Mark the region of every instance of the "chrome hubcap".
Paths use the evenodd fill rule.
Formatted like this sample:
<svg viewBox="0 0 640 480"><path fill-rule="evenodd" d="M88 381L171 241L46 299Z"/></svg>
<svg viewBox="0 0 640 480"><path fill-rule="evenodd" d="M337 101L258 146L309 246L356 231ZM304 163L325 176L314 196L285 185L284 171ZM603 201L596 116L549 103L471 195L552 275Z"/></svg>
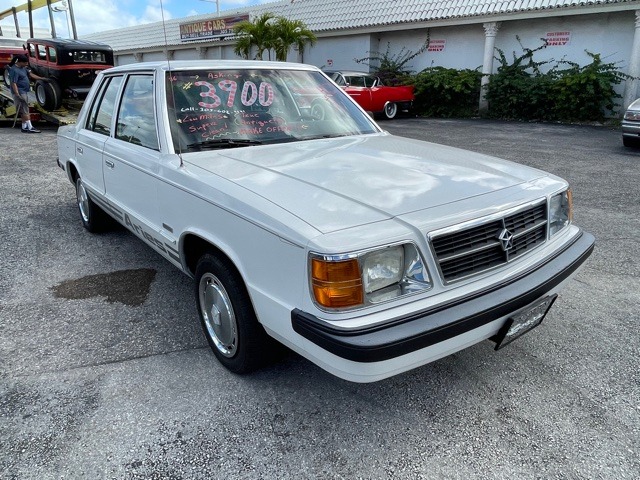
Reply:
<svg viewBox="0 0 640 480"><path fill-rule="evenodd" d="M77 201L80 213L84 221L87 222L89 221L89 199L86 190L83 185L80 179L77 186Z"/></svg>
<svg viewBox="0 0 640 480"><path fill-rule="evenodd" d="M220 281L213 274L207 273L200 279L199 292L199 299L205 325L209 335L217 349L224 357L233 357L237 349L237 325L234 311L229 296Z"/></svg>
<svg viewBox="0 0 640 480"><path fill-rule="evenodd" d="M397 109L397 105L393 103L389 103L391 104L387 104L385 108L386 112L386 115L389 117L394 117Z"/></svg>
<svg viewBox="0 0 640 480"><path fill-rule="evenodd" d="M46 93L42 84L38 84L36 90L36 95L39 102L39 103L44 104L46 100Z"/></svg>

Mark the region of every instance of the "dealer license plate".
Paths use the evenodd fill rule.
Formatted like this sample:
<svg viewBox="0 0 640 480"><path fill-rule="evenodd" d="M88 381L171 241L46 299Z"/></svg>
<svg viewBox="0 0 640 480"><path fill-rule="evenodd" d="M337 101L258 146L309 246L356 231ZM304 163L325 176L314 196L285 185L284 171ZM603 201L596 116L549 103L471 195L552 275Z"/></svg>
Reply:
<svg viewBox="0 0 640 480"><path fill-rule="evenodd" d="M544 298L526 307L510 317L507 320L499 332L494 338L496 345L495 350L499 350L521 336L530 331L541 323L557 297L557 295L553 295Z"/></svg>

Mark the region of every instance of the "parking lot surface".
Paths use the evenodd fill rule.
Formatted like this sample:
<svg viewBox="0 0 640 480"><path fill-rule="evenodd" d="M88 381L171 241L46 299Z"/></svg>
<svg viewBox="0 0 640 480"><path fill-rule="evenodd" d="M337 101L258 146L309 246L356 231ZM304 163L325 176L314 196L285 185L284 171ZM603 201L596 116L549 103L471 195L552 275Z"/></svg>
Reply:
<svg viewBox="0 0 640 480"><path fill-rule="evenodd" d="M17 129L0 128L0 226L0 477L4 479L211 479L293 479L308 478L419 479L637 479L640 469L640 150L625 149L615 128L469 120L402 119L380 123L389 132L495 155L552 172L570 181L574 190L575 222L596 236L596 249L586 265L565 289L542 325L497 353L488 341L413 371L373 384L355 384L337 379L293 353L251 376L235 376L219 365L201 333L190 280L124 229L93 236L82 228L75 203L75 191L56 164L55 128L46 128L41 135L24 135Z"/></svg>

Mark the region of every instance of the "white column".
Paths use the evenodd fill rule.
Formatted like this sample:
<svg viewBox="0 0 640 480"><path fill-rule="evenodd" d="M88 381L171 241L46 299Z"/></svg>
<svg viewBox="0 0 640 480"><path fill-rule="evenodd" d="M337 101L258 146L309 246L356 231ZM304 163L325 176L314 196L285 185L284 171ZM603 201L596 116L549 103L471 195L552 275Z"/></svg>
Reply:
<svg viewBox="0 0 640 480"><path fill-rule="evenodd" d="M196 49L198 56L198 58L202 60L207 58L208 47L201 46L197 46Z"/></svg>
<svg viewBox="0 0 640 480"><path fill-rule="evenodd" d="M486 91L489 81L489 76L493 71L493 66L495 43L497 33L500 27L500 22L490 22L483 24L485 35L484 55L482 71L481 87L479 107L480 114L488 111L488 102L485 97Z"/></svg>
<svg viewBox="0 0 640 480"><path fill-rule="evenodd" d="M626 80L625 85L621 115L623 115L626 109L638 96L638 77L640 77L640 10L635 10L635 28L628 73L631 76L636 78Z"/></svg>

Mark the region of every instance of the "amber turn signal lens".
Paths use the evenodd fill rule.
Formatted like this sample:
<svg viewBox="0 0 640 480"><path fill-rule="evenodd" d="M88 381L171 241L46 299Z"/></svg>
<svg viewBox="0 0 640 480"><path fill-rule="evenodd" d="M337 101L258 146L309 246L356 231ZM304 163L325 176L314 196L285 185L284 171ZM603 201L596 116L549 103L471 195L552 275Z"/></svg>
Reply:
<svg viewBox="0 0 640 480"><path fill-rule="evenodd" d="M345 308L359 305L364 302L364 295L359 266L357 259L353 259L341 261L330 261L314 258L312 261L312 284L313 292L316 302L323 307L332 308Z"/></svg>

